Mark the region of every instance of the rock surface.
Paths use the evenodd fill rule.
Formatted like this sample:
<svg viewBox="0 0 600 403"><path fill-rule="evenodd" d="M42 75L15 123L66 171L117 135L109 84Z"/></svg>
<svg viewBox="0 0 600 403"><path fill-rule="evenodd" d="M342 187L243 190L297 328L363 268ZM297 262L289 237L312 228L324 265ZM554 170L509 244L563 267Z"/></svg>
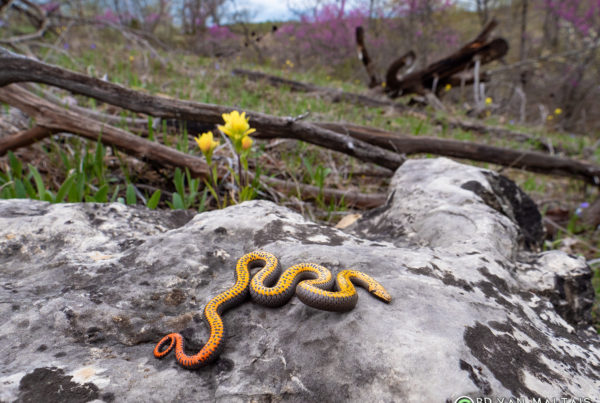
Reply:
<svg viewBox="0 0 600 403"><path fill-rule="evenodd" d="M394 192L385 206L370 212L345 232L311 222L289 210L266 201L255 201L208 213L160 212L114 204L50 204L27 200L0 201L0 401L74 402L79 401L349 401L446 402L460 397L585 398L600 401L600 338L590 329L591 273L584 260L558 252L534 252L542 237L539 214L528 198L508 180L488 171L458 164L446 159L410 160L397 171L389 189ZM347 267L364 271L382 282L395 299L388 306L361 290L357 307L349 313L322 312L305 306L295 298L283 308L271 309L247 302L223 315L229 338L218 362L197 371L182 370L171 356L160 361L151 356L155 343L167 332L182 331L193 354L208 336L200 313L207 300L232 285L235 262L242 255L257 248L275 253L284 267L307 260L321 264L336 272Z"/></svg>

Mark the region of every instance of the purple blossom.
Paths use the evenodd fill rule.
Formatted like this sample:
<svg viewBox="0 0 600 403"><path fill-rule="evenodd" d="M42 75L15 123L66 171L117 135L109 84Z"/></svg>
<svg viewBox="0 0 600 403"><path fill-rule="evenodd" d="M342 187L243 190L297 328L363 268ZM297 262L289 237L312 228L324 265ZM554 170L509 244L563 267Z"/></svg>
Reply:
<svg viewBox="0 0 600 403"><path fill-rule="evenodd" d="M60 8L60 3L58 2L46 2L48 3L41 4L40 7L43 10L48 14L49 14L56 11Z"/></svg>
<svg viewBox="0 0 600 403"><path fill-rule="evenodd" d="M579 206L575 211L575 215L579 217L581 217L584 209L588 208L591 205L587 202L582 202Z"/></svg>
<svg viewBox="0 0 600 403"><path fill-rule="evenodd" d="M160 19L160 14L153 12L146 16L145 21L146 23L151 24L155 22Z"/></svg>
<svg viewBox="0 0 600 403"><path fill-rule="evenodd" d="M119 16L110 9L106 9L103 14L99 15L96 16L96 20L102 22L106 22L116 24L120 23L120 21Z"/></svg>
<svg viewBox="0 0 600 403"><path fill-rule="evenodd" d="M582 35L585 37L591 35L591 27L597 25L600 8L600 0L571 0L567 1L561 0L544 0L543 6L559 18L572 24L575 29Z"/></svg>
<svg viewBox="0 0 600 403"><path fill-rule="evenodd" d="M348 7L346 1L326 1L320 6L315 8L312 12L301 15L299 22L291 22L284 24L278 29L276 34L282 43L295 41L294 49L310 54L325 54L332 59L343 58L355 53L355 30L357 26L364 26L368 23L370 10L365 6ZM431 0L426 4L421 0L399 0L391 11L382 8L375 10L374 17L379 19L385 24L383 29L392 32L401 30L406 23L404 17L411 14L423 12L432 5L435 10L441 10L454 4L455 0ZM459 42L458 34L449 28L440 27L437 42L447 47L456 46ZM386 41L386 35L375 36L367 34L366 39L368 49L376 49L383 46ZM421 28L412 34L418 37L426 34Z"/></svg>
<svg viewBox="0 0 600 403"><path fill-rule="evenodd" d="M217 40L229 39L235 36L227 27L220 26L216 25L212 25L212 26L208 28L208 33L212 40L213 39Z"/></svg>
<svg viewBox="0 0 600 403"><path fill-rule="evenodd" d="M94 43L90 44L90 49L94 50L95 48L96 50L96 45L97 44Z"/></svg>

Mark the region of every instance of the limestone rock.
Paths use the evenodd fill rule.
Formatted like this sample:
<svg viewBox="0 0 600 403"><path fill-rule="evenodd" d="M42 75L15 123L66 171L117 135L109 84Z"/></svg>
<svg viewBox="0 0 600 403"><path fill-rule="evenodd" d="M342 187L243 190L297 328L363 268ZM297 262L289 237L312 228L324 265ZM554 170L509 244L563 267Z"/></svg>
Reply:
<svg viewBox="0 0 600 403"><path fill-rule="evenodd" d="M525 194L495 173L441 159L409 160L396 173L390 189L393 194L386 206L371 212L345 231L310 222L295 212L266 201L254 201L208 213L160 212L114 204L50 204L28 200L0 200L0 401L158 401L408 401L443 402L462 396L584 398L600 401L600 337L590 329L591 271L584 261L559 252L535 252L542 233L538 214ZM305 306L296 298L282 308L271 309L247 302L223 315L229 338L218 362L194 372L180 368L171 356L159 361L151 355L155 344L164 334L178 330L186 337L189 350L194 354L208 337L200 312L210 298L233 284L235 262L243 254L259 248L275 254L284 267L307 261L321 264L335 272L347 268L362 270L380 281L395 298L388 306L361 290L357 307L348 313L324 312Z"/></svg>

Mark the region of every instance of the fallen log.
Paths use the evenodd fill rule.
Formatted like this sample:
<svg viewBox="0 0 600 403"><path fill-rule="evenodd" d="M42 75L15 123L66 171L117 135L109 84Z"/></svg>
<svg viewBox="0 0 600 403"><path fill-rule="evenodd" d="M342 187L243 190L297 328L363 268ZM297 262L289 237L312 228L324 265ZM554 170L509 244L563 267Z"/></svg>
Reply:
<svg viewBox="0 0 600 403"><path fill-rule="evenodd" d="M385 75L385 93L391 98L412 94L423 96L432 93L439 95L447 83L454 85L461 80L454 75L465 73L477 64L483 65L503 57L508 52L508 44L505 39L499 38L488 41L489 34L497 25L497 21L493 20L484 27L477 37L452 54L427 66L423 69L406 74L398 79L398 73L404 68L412 65L416 57L413 51L408 52L390 64ZM368 54L364 41L364 32L362 27L357 27L356 32L357 46L361 55ZM369 84L370 88L377 86L377 77L373 72L373 66L369 67L362 58L370 80ZM480 80L483 76L477 76L472 80L463 80L467 83Z"/></svg>
<svg viewBox="0 0 600 403"><path fill-rule="evenodd" d="M282 86L286 86L295 91L311 93L315 92L319 94L339 94L331 99L334 101L342 100L350 103L368 106L379 107L391 107L400 111L418 115L427 120L427 116L420 112L410 109L407 105L390 100L376 98L357 94L349 93L334 89L282 78L264 73L241 69L233 69L232 74L245 76L254 80L261 80L277 87ZM477 122L461 120L449 116L442 118L434 118L430 121L437 125L451 127L482 134L491 134L511 140L522 142L526 142L544 151L557 151L562 150L558 147L554 147L542 139L525 133L507 129L503 127L485 125Z"/></svg>
<svg viewBox="0 0 600 403"><path fill-rule="evenodd" d="M231 112L234 108L155 96L132 90L118 85L21 56L0 48L0 87L12 83L29 81L48 84L61 88L133 111L163 118L172 118L216 124L222 122L222 114ZM353 140L345 136L296 119L277 117L257 112L247 111L247 115L251 117L252 126L266 136L293 138L345 153L363 161L377 164L393 170L405 162L402 156L357 140Z"/></svg>
<svg viewBox="0 0 600 403"><path fill-rule="evenodd" d="M14 84L0 88L0 101L19 109L35 120L38 127L34 132L38 140L44 135L48 136L57 131L63 131L76 134L96 141L101 138L103 142L117 147L143 160L147 159L158 162L164 165L179 166L184 163L196 177L208 177L208 167L204 161L161 144L151 142L126 131L95 120L73 111L62 108L33 94L19 86ZM8 150L10 136L2 140L4 147L0 150L2 154ZM20 133L20 139L33 135L31 133Z"/></svg>
<svg viewBox="0 0 600 403"><path fill-rule="evenodd" d="M36 126L28 130L0 139L0 156L11 150L26 146L60 132L66 132L81 136L111 146L115 146L128 154L149 162L189 169L193 176L207 178L208 166L203 158L181 152L156 142L149 141L108 124L98 122L80 113L62 108L31 93L18 85L13 84L0 89L0 101L22 110L37 122ZM275 178L261 177L261 182L289 193L297 193L305 199L315 199L321 196L326 203L344 201L347 205L359 208L371 208L383 204L387 196L383 194L364 194L358 191L321 188L315 186L290 182ZM221 178L226 170L220 170Z"/></svg>
<svg viewBox="0 0 600 403"><path fill-rule="evenodd" d="M345 102L373 107L392 107L399 110L405 110L409 108L404 104L384 99L378 99L374 97L367 96L360 94L352 93L332 88L319 86L307 83L300 82L271 75L260 72L236 68L232 70L232 74L247 77L256 80L266 81L271 85L280 87L282 86L289 87L292 91L305 92L314 92L327 97L334 102Z"/></svg>
<svg viewBox="0 0 600 403"><path fill-rule="evenodd" d="M319 125L300 121L296 119L275 117L260 113L248 112L252 120L252 126L259 130L253 136L259 138L292 138L305 141L354 156L361 160L374 163L392 170L400 166L405 159L402 154L428 153L492 163L549 174L575 177L596 185L600 184L600 167L592 164L530 151L522 151L448 139L399 136L393 133L369 133L345 127L334 130L332 124ZM233 110L230 108L154 96L138 92L110 83L16 55L0 49L0 85L17 81L35 81L53 85L134 111L160 117L221 124L221 114ZM143 157L146 145L136 143L140 138L125 131L114 128L112 135L124 137L120 140L124 148L136 144L135 150ZM46 122L38 121L38 125L50 128L64 128L59 122L64 113L72 113L54 105L55 115L45 115ZM38 100L30 99L17 107L30 115L42 107ZM89 118L85 118L89 125L87 132L95 130L105 136L106 128L112 127ZM15 86L9 86L2 89L3 101L9 103L17 95L12 91L25 91ZM168 150L155 157L162 158L169 154L168 164L175 165L179 155L170 153L176 151L163 146ZM199 176L204 174L206 167L196 167Z"/></svg>
<svg viewBox="0 0 600 403"><path fill-rule="evenodd" d="M408 155L419 154L432 154L484 162L541 173L552 175L576 177L596 186L600 185L600 166L589 163L527 150L518 150L457 140L422 136L414 137L404 136L389 132L367 130L330 123L319 124L333 131L347 134L357 139L400 153Z"/></svg>

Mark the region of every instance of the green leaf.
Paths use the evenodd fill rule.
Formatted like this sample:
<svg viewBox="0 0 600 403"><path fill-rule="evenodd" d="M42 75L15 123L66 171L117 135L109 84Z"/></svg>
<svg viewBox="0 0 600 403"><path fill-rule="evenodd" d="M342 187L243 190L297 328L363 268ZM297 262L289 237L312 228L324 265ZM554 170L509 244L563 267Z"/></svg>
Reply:
<svg viewBox="0 0 600 403"><path fill-rule="evenodd" d="M176 190L176 191L180 196L182 198L185 192L184 180L184 176L180 168L176 168L174 174L174 183Z"/></svg>
<svg viewBox="0 0 600 403"><path fill-rule="evenodd" d="M85 194L84 193L85 182L86 176L84 172L80 172L76 174L75 183L71 187L68 193L68 202L83 202Z"/></svg>
<svg viewBox="0 0 600 403"><path fill-rule="evenodd" d="M174 193L172 198L173 202L172 205L172 209L185 209L182 197L177 193Z"/></svg>
<svg viewBox="0 0 600 403"><path fill-rule="evenodd" d="M148 116L148 137L149 141L154 141L154 133L153 120L152 116Z"/></svg>
<svg viewBox="0 0 600 403"><path fill-rule="evenodd" d="M129 205L135 205L137 201L136 193L133 184L128 184L126 190L126 204Z"/></svg>
<svg viewBox="0 0 600 403"><path fill-rule="evenodd" d="M204 211L206 206L205 206L207 198L208 192L208 191L206 187L202 193L202 196L199 205L198 212L202 212Z"/></svg>
<svg viewBox="0 0 600 403"><path fill-rule="evenodd" d="M111 197L110 202L115 202L115 199L116 201L120 189L120 185L117 185Z"/></svg>
<svg viewBox="0 0 600 403"><path fill-rule="evenodd" d="M60 203L64 201L66 195L67 195L71 188L74 182L76 175L75 173L71 173L65 180L61 186L60 187L54 199L54 203Z"/></svg>
<svg viewBox="0 0 600 403"><path fill-rule="evenodd" d="M96 143L96 147L94 159L94 172L99 182L98 182L102 187L106 182L104 175L105 164L104 163L105 152L105 148L101 141L101 136Z"/></svg>
<svg viewBox="0 0 600 403"><path fill-rule="evenodd" d="M150 209L156 209L157 206L160 200L161 192L160 190L156 190L147 202L146 206Z"/></svg>
<svg viewBox="0 0 600 403"><path fill-rule="evenodd" d="M95 202L102 203L106 203L108 200L108 191L109 189L108 184L103 184L98 190L95 194L94 197Z"/></svg>
<svg viewBox="0 0 600 403"><path fill-rule="evenodd" d="M14 180L15 198L27 198L27 192L23 183L20 179L16 179Z"/></svg>
<svg viewBox="0 0 600 403"><path fill-rule="evenodd" d="M11 152L13 151L9 151L8 153L9 161L10 168L11 178L17 179L21 179L22 177L22 164L20 160Z"/></svg>
<svg viewBox="0 0 600 403"><path fill-rule="evenodd" d="M45 198L46 191L44 183L40 173L39 172L33 165L29 164L28 163L28 167L30 172L34 179L36 185L37 191L37 196L39 200L44 200Z"/></svg>
<svg viewBox="0 0 600 403"><path fill-rule="evenodd" d="M37 194L36 190L31 182L30 183L30 178L24 178L23 177L22 183L24 186L26 192L26 196L25 197L33 199L37 199ZM31 172L29 176L30 177L31 176Z"/></svg>

